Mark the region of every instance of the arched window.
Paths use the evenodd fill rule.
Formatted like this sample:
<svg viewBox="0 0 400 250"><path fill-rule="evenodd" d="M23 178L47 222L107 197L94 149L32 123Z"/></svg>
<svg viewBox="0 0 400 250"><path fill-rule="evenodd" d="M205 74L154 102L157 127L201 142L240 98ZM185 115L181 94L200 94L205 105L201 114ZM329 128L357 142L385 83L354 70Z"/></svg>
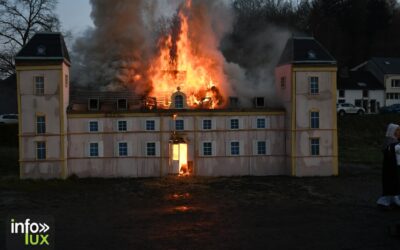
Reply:
<svg viewBox="0 0 400 250"><path fill-rule="evenodd" d="M182 95L176 95L175 98L175 108L179 109L183 109L184 107L184 99Z"/></svg>

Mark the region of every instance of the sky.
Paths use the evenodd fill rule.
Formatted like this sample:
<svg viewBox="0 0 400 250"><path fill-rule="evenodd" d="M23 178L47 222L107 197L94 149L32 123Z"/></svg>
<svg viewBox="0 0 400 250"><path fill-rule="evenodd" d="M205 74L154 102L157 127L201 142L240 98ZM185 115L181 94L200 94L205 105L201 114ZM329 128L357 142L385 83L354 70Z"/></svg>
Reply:
<svg viewBox="0 0 400 250"><path fill-rule="evenodd" d="M63 31L72 31L73 35L77 35L85 30L90 26L93 26L93 23L90 17L91 7L89 0L58 0L57 13L61 22Z"/></svg>

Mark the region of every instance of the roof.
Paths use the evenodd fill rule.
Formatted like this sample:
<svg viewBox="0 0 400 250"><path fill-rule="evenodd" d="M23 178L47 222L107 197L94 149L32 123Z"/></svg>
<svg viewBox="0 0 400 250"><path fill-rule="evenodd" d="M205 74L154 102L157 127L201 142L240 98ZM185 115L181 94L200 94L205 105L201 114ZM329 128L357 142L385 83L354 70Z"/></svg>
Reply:
<svg viewBox="0 0 400 250"><path fill-rule="evenodd" d="M0 114L3 114L18 113L17 100L17 88L16 75L14 74L3 80L0 80Z"/></svg>
<svg viewBox="0 0 400 250"><path fill-rule="evenodd" d="M374 57L372 58L371 59L371 63L372 62L385 74L400 74L400 58L390 58L378 57Z"/></svg>
<svg viewBox="0 0 400 250"><path fill-rule="evenodd" d="M230 107L222 109L181 109L177 110L173 109L157 109L157 103L159 103L155 98L137 95L132 91L127 90L123 91L96 91L80 87L74 87L71 91L70 100L70 104L67 110L68 114L102 114L106 115L110 114L127 113L139 113L170 114L178 111L181 113L188 113L192 112L196 113L201 112L209 113L228 112L284 112L284 110L275 108L234 108ZM98 110L89 110L89 102L93 99L98 100ZM119 109L118 102L121 99L126 100L126 109Z"/></svg>
<svg viewBox="0 0 400 250"><path fill-rule="evenodd" d="M338 89L359 90L383 90L385 89L383 85L381 83L371 72L365 71L350 71L348 76L347 77L339 76L337 82L337 87Z"/></svg>
<svg viewBox="0 0 400 250"><path fill-rule="evenodd" d="M16 57L16 61L35 60L64 60L70 63L70 59L68 51L63 37L61 33L55 32L46 32L42 33L36 33L29 41L19 52Z"/></svg>
<svg viewBox="0 0 400 250"><path fill-rule="evenodd" d="M315 38L311 37L290 37L287 43L279 61L278 65L289 64L319 64L336 65L336 61L333 57Z"/></svg>

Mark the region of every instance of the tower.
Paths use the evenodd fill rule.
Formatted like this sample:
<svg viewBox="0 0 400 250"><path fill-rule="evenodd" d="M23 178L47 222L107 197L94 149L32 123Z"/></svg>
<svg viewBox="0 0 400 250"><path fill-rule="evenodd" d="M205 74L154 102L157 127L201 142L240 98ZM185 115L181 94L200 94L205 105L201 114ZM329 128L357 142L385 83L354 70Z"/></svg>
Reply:
<svg viewBox="0 0 400 250"><path fill-rule="evenodd" d="M276 88L286 110L286 164L292 176L325 176L338 175L338 158L336 108L336 84L337 68L336 61L322 45L312 37L291 37L287 43L275 72Z"/></svg>
<svg viewBox="0 0 400 250"><path fill-rule="evenodd" d="M63 37L60 33L37 33L31 39L20 51L16 57L17 85L19 120L19 144L20 178L66 178L68 174L67 167L67 123L66 110L69 104L69 80L70 58Z"/></svg>

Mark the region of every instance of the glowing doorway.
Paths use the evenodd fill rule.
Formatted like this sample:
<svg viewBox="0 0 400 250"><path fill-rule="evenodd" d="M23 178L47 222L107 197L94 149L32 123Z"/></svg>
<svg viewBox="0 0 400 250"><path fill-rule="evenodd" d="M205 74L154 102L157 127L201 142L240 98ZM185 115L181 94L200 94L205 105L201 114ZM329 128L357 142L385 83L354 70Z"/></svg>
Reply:
<svg viewBox="0 0 400 250"><path fill-rule="evenodd" d="M187 143L186 143L180 142L182 143L175 143L171 145L171 160L172 158L171 165L171 173L174 174L185 175L189 175L188 162L188 147Z"/></svg>

